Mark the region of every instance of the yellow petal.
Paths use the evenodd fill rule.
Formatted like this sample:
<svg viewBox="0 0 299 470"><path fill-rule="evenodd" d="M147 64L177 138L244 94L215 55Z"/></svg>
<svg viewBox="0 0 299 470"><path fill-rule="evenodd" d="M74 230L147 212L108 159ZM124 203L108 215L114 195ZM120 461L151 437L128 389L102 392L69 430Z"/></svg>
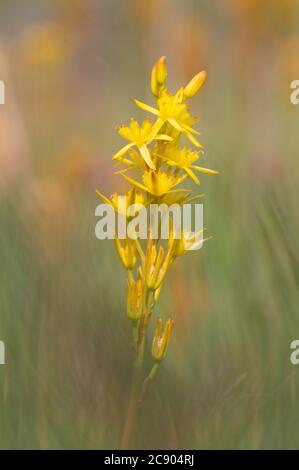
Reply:
<svg viewBox="0 0 299 470"><path fill-rule="evenodd" d="M175 119L169 118L168 121L175 129L181 132L184 132L184 130L178 123Z"/></svg>
<svg viewBox="0 0 299 470"><path fill-rule="evenodd" d="M143 184L136 181L124 174L121 175L129 182L140 189L146 191L147 193L148 189Z"/></svg>
<svg viewBox="0 0 299 470"><path fill-rule="evenodd" d="M164 134L158 134L155 138L156 140L160 140L171 141L173 140L172 137L169 136Z"/></svg>
<svg viewBox="0 0 299 470"><path fill-rule="evenodd" d="M155 139L162 126L164 123L164 121L160 118L159 117L155 123L152 128L151 139Z"/></svg>
<svg viewBox="0 0 299 470"><path fill-rule="evenodd" d="M126 168L115 172L114 174L116 175L125 173L132 170L134 168Z"/></svg>
<svg viewBox="0 0 299 470"><path fill-rule="evenodd" d="M185 130L190 132L191 133L198 135L200 135L200 133L198 131L186 124L182 124L182 126Z"/></svg>
<svg viewBox="0 0 299 470"><path fill-rule="evenodd" d="M200 144L197 140L190 132L186 131L185 132L186 135L192 143L197 147L199 148L203 148L202 144Z"/></svg>
<svg viewBox="0 0 299 470"><path fill-rule="evenodd" d="M110 205L112 205L111 201L104 195L98 190L96 190L97 195L106 203Z"/></svg>
<svg viewBox="0 0 299 470"><path fill-rule="evenodd" d="M186 202L188 203L193 202L199 199L202 199L204 196L204 194L200 194L195 196L194 196L190 198L188 198Z"/></svg>
<svg viewBox="0 0 299 470"><path fill-rule="evenodd" d="M116 161L115 166L119 166L121 164L133 164L133 162L127 158L121 157L122 156L118 157L113 156L111 159Z"/></svg>
<svg viewBox="0 0 299 470"><path fill-rule="evenodd" d="M113 157L113 159L117 159L119 157L123 156L130 148L134 146L134 143L130 143L126 145L119 150Z"/></svg>
<svg viewBox="0 0 299 470"><path fill-rule="evenodd" d="M159 115L159 111L156 109L136 99L134 99L135 104L142 109L156 115Z"/></svg>
<svg viewBox="0 0 299 470"><path fill-rule="evenodd" d="M219 171L205 168L194 165L193 165L190 167L202 173L207 174L220 174L220 172Z"/></svg>
<svg viewBox="0 0 299 470"><path fill-rule="evenodd" d="M139 149L142 156L145 161L150 168L155 170L155 166L151 158L151 156L148 149L146 145L144 145Z"/></svg>
<svg viewBox="0 0 299 470"><path fill-rule="evenodd" d="M198 185L200 185L200 180L198 178L190 168L186 167L184 167L185 172L189 175L192 180Z"/></svg>

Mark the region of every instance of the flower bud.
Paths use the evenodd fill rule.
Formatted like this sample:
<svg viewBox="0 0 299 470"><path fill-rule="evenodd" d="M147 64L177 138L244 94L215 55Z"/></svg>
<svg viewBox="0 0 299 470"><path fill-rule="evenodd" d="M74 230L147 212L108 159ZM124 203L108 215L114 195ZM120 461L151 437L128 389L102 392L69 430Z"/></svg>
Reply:
<svg viewBox="0 0 299 470"><path fill-rule="evenodd" d="M183 231L180 238L174 238L174 235L172 231L170 233L169 243L169 248L171 251L174 258L178 257L183 255L189 251L192 251L200 249L204 241L208 240L203 238L203 229L202 229L195 233Z"/></svg>
<svg viewBox="0 0 299 470"><path fill-rule="evenodd" d="M151 77L151 90L153 94L153 95L158 97L161 91L165 89L167 77L166 59L163 55L156 63L153 67Z"/></svg>
<svg viewBox="0 0 299 470"><path fill-rule="evenodd" d="M143 286L141 276L141 271L139 268L138 273L138 277L137 281L131 279L128 283L127 306L127 314L131 321L136 321L141 318L143 311Z"/></svg>
<svg viewBox="0 0 299 470"><path fill-rule="evenodd" d="M147 286L149 290L154 291L160 287L165 277L170 261L169 253L165 256L164 248L161 245L157 254L156 246L149 245L146 253L145 268L145 278Z"/></svg>
<svg viewBox="0 0 299 470"><path fill-rule="evenodd" d="M116 249L122 264L126 270L132 270L134 267L137 261L137 249L135 241L129 238L124 239L124 243L123 246L121 242L117 237L115 240Z"/></svg>
<svg viewBox="0 0 299 470"><path fill-rule="evenodd" d="M163 333L162 330L162 319L158 316L157 321L155 335L153 340L152 349L152 354L153 358L157 361L161 361L165 356L169 342L170 338L171 331L173 326L173 322L171 319L167 320Z"/></svg>
<svg viewBox="0 0 299 470"><path fill-rule="evenodd" d="M184 94L186 98L191 98L197 94L197 93L202 86L204 82L206 77L206 73L205 71L201 71L201 72L194 76L191 80L186 86L184 90Z"/></svg>
<svg viewBox="0 0 299 470"><path fill-rule="evenodd" d="M159 85L161 86L165 85L167 78L166 58L167 57L163 56L157 61L156 66L156 78Z"/></svg>

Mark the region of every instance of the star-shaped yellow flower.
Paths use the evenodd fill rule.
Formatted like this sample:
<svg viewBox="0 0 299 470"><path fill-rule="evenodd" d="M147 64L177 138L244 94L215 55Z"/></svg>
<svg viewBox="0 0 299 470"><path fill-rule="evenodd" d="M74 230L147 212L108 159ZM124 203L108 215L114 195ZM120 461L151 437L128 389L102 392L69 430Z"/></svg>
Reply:
<svg viewBox="0 0 299 470"><path fill-rule="evenodd" d="M156 122L153 126L153 134L156 135L162 127L164 123L168 122L176 130L183 133L197 148L202 148L202 146L192 134L200 134L190 126L194 125L195 119L189 113L185 99L185 95L182 87L175 95L171 95L168 91L163 91L157 101L157 108L154 108L140 101L135 99L135 104L142 109L156 115L158 118Z"/></svg>
<svg viewBox="0 0 299 470"><path fill-rule="evenodd" d="M126 154L128 150L134 146L137 147L141 155L147 164L151 169L155 169L155 166L153 162L147 145L153 140L161 140L172 141L171 137L167 135L158 135L158 132L156 132L151 123L150 119L145 119L140 127L136 120L132 119L129 127L119 126L119 134L123 137L130 142L130 143L121 148L114 156L113 159L116 160L121 161L122 157Z"/></svg>
<svg viewBox="0 0 299 470"><path fill-rule="evenodd" d="M186 145L181 149L177 146L172 146L169 150L167 154L162 158L166 160L167 165L172 166L183 169L186 173L195 183L199 185L200 181L196 175L193 170L199 171L199 172L207 174L219 174L218 171L198 166L193 164L199 157L199 152L190 150Z"/></svg>

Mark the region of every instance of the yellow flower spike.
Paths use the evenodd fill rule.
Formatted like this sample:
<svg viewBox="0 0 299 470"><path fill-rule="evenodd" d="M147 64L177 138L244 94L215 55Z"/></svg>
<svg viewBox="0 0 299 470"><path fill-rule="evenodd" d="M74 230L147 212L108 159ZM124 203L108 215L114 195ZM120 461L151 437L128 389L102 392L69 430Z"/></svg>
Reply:
<svg viewBox="0 0 299 470"><path fill-rule="evenodd" d="M125 239L123 245L121 242L117 237L115 240L116 249L122 264L126 270L131 271L134 267L137 261L137 254L138 254L136 245L135 241L128 238Z"/></svg>
<svg viewBox="0 0 299 470"><path fill-rule="evenodd" d="M170 319L167 320L163 333L162 330L162 325L163 327L162 319L158 316L157 321L155 335L153 340L152 347L152 355L155 360L159 362L165 357L169 342L170 338L171 331L173 327L174 322Z"/></svg>
<svg viewBox="0 0 299 470"><path fill-rule="evenodd" d="M201 71L201 72L194 76L184 89L184 94L186 98L191 98L196 95L204 83L206 78L206 73L205 71Z"/></svg>
<svg viewBox="0 0 299 470"><path fill-rule="evenodd" d="M162 56L153 67L151 75L151 90L154 96L158 97L163 90L164 90L166 86L167 74L166 61L166 57Z"/></svg>
<svg viewBox="0 0 299 470"><path fill-rule="evenodd" d="M136 282L133 277L128 281L127 307L127 314L131 321L138 321L142 317L143 311L143 293L142 272L140 268L138 270L138 277Z"/></svg>
<svg viewBox="0 0 299 470"><path fill-rule="evenodd" d="M112 206L118 214L125 215L128 223L134 216L128 217L128 207L139 202L146 207L151 204L189 204L205 195L192 195L191 190L178 185L189 178L199 185L198 173L209 174L216 174L220 172L195 165L203 147L197 139L200 134L194 128L197 119L190 114L187 100L196 94L203 85L206 75L204 71L196 75L185 87L181 87L174 95L166 89L167 74L165 57L161 57L153 66L151 78L151 90L156 98L154 107L137 100L134 101L138 107L154 116L155 121L145 120L140 124L134 119L130 120L130 125L119 127L119 134L128 141L113 157L117 171L131 186L124 198L115 193L110 199L97 191L102 200ZM165 323L158 317L152 347L152 355L155 361L152 369L144 382L145 386L139 387L143 365L144 350L149 325L169 268L176 258L192 250L198 250L204 241L202 230L196 233L189 232L177 233L178 239L174 235L174 214L170 221L171 231L167 241L162 241L162 223L159 218L157 240L150 239L154 234L151 214L147 214L147 242L136 239L114 240L119 257L128 274L127 316L132 320L132 333L135 356L132 389L132 394L129 400L129 407L122 438L122 448L129 448L131 443L132 425L137 413L138 398L141 400L147 387L152 380L167 350L174 321L170 319ZM181 144L185 137L189 140L188 145ZM138 176L130 175L131 169ZM191 143L197 148L192 148Z"/></svg>

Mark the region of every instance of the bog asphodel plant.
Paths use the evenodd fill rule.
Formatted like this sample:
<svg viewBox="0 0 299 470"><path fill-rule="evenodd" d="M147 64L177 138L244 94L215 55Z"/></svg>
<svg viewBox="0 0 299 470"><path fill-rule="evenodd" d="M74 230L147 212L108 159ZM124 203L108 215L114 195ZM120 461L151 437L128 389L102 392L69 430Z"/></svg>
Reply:
<svg viewBox="0 0 299 470"><path fill-rule="evenodd" d="M154 122L148 117L140 124L133 118L128 127L119 126L118 132L127 142L113 157L117 167L117 171L131 186L125 196L125 204L120 204L119 194L115 194L109 199L97 191L104 202L110 204L116 212L121 213L129 220L131 216L126 209L133 204L166 204L166 205L190 203L202 195L192 196L191 189L177 187L182 183L190 180L196 184L200 184L199 174L217 174L218 172L195 164L203 152L203 145L198 141L199 132L193 128L196 120L190 113L187 102L198 92L204 83L206 76L204 71L197 74L186 86L179 89L174 95L166 88L167 74L165 57L161 57L153 67L151 77L151 90L156 100L156 106L151 106L135 99L136 105L154 118ZM167 244L160 239L152 239L149 231L147 241L128 237L124 240L115 239L115 244L120 260L128 275L127 288L127 315L132 325L135 360L134 376L128 414L125 425L122 446L128 446L137 405L155 374L167 351L174 323L172 319L163 320L159 317L154 318L154 312L160 292L170 267L176 258L189 252L190 234L183 232L178 239L171 231ZM153 363L153 367L141 386L142 363L146 336L152 319L156 323L151 347ZM201 233L194 234L192 242L196 244Z"/></svg>

